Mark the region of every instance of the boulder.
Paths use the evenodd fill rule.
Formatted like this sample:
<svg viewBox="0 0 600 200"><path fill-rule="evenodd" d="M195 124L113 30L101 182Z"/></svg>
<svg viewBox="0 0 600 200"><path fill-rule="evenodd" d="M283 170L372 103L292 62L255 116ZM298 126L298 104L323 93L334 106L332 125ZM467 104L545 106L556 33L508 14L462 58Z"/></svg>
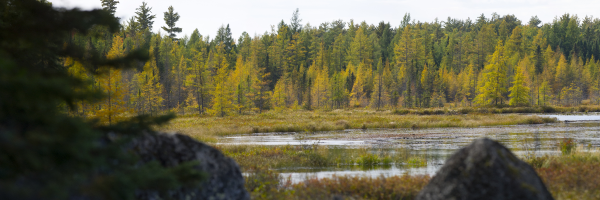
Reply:
<svg viewBox="0 0 600 200"><path fill-rule="evenodd" d="M460 200L483 199L497 200L502 199L554 199L551 195L533 168L529 165L512 154L510 150L497 142L486 138L476 140L468 146L461 149L449 158L442 167L429 182L428 185L421 190L416 199L421 200L455 199Z"/></svg>
<svg viewBox="0 0 600 200"><path fill-rule="evenodd" d="M143 162L157 161L165 167L171 167L189 161L200 161L196 169L205 173L208 175L208 179L204 181L199 188L183 189L169 192L167 199L191 199L214 200L238 200L251 199L244 186L245 182L240 169L236 162L232 159L223 155L220 151L214 148L185 135L175 134L160 133L158 134L146 134L142 137L138 138L133 141L133 147L140 156ZM165 197L159 197L158 194L150 192L141 192L136 195L138 199L164 199Z"/></svg>

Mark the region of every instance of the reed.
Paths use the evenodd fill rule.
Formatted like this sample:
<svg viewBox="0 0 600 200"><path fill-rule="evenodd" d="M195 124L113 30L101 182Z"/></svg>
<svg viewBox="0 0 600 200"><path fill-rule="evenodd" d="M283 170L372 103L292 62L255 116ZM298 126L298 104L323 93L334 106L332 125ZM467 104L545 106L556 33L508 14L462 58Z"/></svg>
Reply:
<svg viewBox="0 0 600 200"><path fill-rule="evenodd" d="M426 128L457 127L471 127L505 125L532 124L550 123L556 121L555 119L529 115L509 114L491 114L429 115L411 114L403 115L395 114L391 111L377 111L360 109L352 110L314 111L305 111L301 110L285 112L271 111L262 114L230 116L224 117L191 116L181 117L173 120L168 124L157 129L164 131L179 132L191 136L201 141L212 143L217 142L219 137L229 135L274 132L305 132L326 131L350 129L391 128L411 128L415 129Z"/></svg>

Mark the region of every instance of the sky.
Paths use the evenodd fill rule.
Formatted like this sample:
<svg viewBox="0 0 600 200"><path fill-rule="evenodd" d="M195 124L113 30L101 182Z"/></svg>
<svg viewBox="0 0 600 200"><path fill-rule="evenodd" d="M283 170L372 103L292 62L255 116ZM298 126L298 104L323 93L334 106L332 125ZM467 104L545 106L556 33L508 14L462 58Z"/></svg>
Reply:
<svg viewBox="0 0 600 200"><path fill-rule="evenodd" d="M398 27L405 13L410 13L412 19L423 22L431 22L437 19L444 22L449 17L460 19L470 18L474 20L483 13L488 19L495 12L502 16L509 14L513 14L525 24L529 21L532 16L537 16L545 23L551 22L556 16L560 16L566 13L575 14L581 18L588 16L600 15L600 1L596 0L167 0L120 0L115 15L123 20L133 17L137 8L145 1L152 9L152 13L156 15L153 32L158 32L161 26L165 25L163 17L169 6L173 6L175 11L181 16L176 25L184 30L177 36L191 35L194 29L198 29L201 35L214 37L221 26L229 24L233 37L237 38L245 31L252 36L268 32L282 20L289 24L290 18L297 7L303 23L316 27L325 22L329 22L340 19L348 23L352 19L357 23L365 21L369 24L377 24L381 21L389 22L393 27ZM101 0L49 0L56 7L88 9L101 8Z"/></svg>

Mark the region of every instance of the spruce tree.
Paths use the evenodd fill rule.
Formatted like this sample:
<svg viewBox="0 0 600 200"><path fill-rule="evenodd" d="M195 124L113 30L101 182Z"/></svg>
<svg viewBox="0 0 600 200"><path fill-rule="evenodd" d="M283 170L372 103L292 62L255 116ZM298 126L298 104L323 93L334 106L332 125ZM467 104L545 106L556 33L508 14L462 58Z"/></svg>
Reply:
<svg viewBox="0 0 600 200"><path fill-rule="evenodd" d="M0 169L0 195L7 199L134 199L136 193L150 190L160 192L185 186L192 187L201 180L201 175L188 164L168 169L155 162L146 164L124 146L133 136L140 136L142 132L152 133L151 126L169 121L170 117L151 118L147 116L141 116L108 126L71 115L64 111L76 109L76 102L85 101L93 102L102 100L105 95L91 87L90 82L69 74L68 69L63 66L62 59L69 58L82 64L89 73L98 68L109 68L119 69L131 67L134 62L147 60L142 51L134 51L114 59L105 59L103 55L75 42L70 42L68 36L74 33L89 40L98 39L98 34L89 34L92 27L104 26L113 33L119 29L119 24L112 14L104 10L81 11L77 9L53 9L49 3L33 0L20 0L18 1L0 1L0 10L4 11L0 17L2 24L0 31L0 104ZM108 142L107 137L109 131L117 137L117 142Z"/></svg>
<svg viewBox="0 0 600 200"><path fill-rule="evenodd" d="M141 26L142 31L143 30L147 29L152 32L152 29L154 21L153 21L156 16L151 14L152 12L151 13L152 8L147 6L147 2L142 2L142 4L140 7L136 8L136 15L135 17L138 22Z"/></svg>
<svg viewBox="0 0 600 200"><path fill-rule="evenodd" d="M528 93L530 89L526 86L525 85L525 77L521 71L522 70L517 70L517 72L515 75L514 81L512 82L513 86L508 90L511 92L509 96L511 98L509 102L509 105L514 106L525 106L529 103L529 99L530 97Z"/></svg>
<svg viewBox="0 0 600 200"><path fill-rule="evenodd" d="M120 2L116 0L101 0L103 9L109 12L113 15L115 14L117 6L116 8L116 5Z"/></svg>
<svg viewBox="0 0 600 200"><path fill-rule="evenodd" d="M166 31L169 35L168 36L173 39L176 39L176 33L180 33L182 32L182 28L178 27L176 27L176 22L179 20L180 16L177 12L174 12L174 8L170 5L167 12L164 12L164 18L165 24L168 26L163 26L162 29Z"/></svg>
<svg viewBox="0 0 600 200"><path fill-rule="evenodd" d="M507 76L506 67L506 57L504 51L504 46L502 45L502 41L499 41L496 47L496 50L492 56L490 57L489 64L485 67L482 78L478 81L481 85L478 89L478 94L475 100L477 104L484 105L489 105L493 104L495 105L502 104L504 96L503 96L506 91L506 80Z"/></svg>

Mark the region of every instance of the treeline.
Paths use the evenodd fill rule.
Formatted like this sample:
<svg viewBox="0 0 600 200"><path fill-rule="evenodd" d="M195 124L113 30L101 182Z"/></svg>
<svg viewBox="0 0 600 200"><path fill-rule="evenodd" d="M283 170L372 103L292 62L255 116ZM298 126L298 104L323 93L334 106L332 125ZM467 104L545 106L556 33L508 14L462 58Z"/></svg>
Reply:
<svg viewBox="0 0 600 200"><path fill-rule="evenodd" d="M108 34L97 26L93 34L104 34L104 39L92 39L87 35L71 34L71 41L99 52L105 57L116 58L136 50L145 50L151 59L145 63L137 63L137 68L123 71L114 71L98 76L66 58L64 62L72 73L93 82L93 86L104 91L110 97L103 102L81 102L76 114L104 116L108 122L120 117L119 113L156 113L166 111L224 116L237 113L258 112L274 109L331 109L353 107L368 107L376 109L404 107L442 107L451 103L457 106L511 105L518 106L549 105L577 105L588 98L594 104L600 100L600 90L598 57L600 57L600 20L589 17L581 18L575 15L565 14L544 25L536 16L524 23L513 15L502 16L495 14L488 18L482 14L475 21L449 18L445 21L423 22L413 20L407 13L398 27L382 22L376 25L339 20L318 25L302 24L297 9L289 22L281 21L277 26L261 35L250 36L246 31L236 40L232 37L229 25L221 27L214 38L201 35L196 28L191 36L177 37L182 28L175 27L180 15L171 7L163 14L167 26L157 33L152 32L153 16L149 6L144 2L138 9L137 16L126 21L118 34ZM117 9L113 0L102 0L114 4L104 9Z"/></svg>

